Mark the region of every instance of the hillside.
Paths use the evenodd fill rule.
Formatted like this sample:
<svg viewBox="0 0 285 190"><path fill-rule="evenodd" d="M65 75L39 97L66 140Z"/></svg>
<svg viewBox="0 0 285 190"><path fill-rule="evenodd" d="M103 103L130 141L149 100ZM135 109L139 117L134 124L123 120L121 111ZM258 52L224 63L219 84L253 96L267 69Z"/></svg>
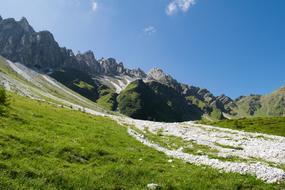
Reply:
<svg viewBox="0 0 285 190"><path fill-rule="evenodd" d="M236 103L238 107L237 112L242 116L285 116L285 86L282 87L273 93L266 95L257 95L245 96L238 99L237 99Z"/></svg>
<svg viewBox="0 0 285 190"><path fill-rule="evenodd" d="M0 189L79 189L91 189L95 188L102 189L145 189L148 183L157 183L164 189L249 189L262 189L283 188L277 184L266 184L250 176L228 173L220 173L218 170L191 165L175 159L170 163L167 156L143 145L127 134L127 129L104 117L93 116L83 113L62 108L49 104L10 94L11 106L8 117L0 117L0 131L1 157L0 166L2 171L0 175ZM69 118L64 120L61 118Z"/></svg>
<svg viewBox="0 0 285 190"><path fill-rule="evenodd" d="M255 117L251 118L247 118L228 120L211 122L209 121L203 121L202 123L214 126L216 126L233 129L237 130L241 130L249 132L255 132L273 135L281 136L285 136L285 117Z"/></svg>
<svg viewBox="0 0 285 190"><path fill-rule="evenodd" d="M168 122L181 121L193 120L201 118L202 112L199 108L193 105L188 105L185 98L170 87L154 81L145 83L141 80L137 80L128 85L126 89L123 90L118 97L118 107L121 113L122 113L133 118L139 119L159 121L164 121Z"/></svg>

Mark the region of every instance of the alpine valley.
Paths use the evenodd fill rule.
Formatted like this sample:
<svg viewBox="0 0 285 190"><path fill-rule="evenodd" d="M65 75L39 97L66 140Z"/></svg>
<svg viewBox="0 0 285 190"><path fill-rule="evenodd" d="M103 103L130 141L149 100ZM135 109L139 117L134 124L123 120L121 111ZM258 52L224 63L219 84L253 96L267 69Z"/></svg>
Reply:
<svg viewBox="0 0 285 190"><path fill-rule="evenodd" d="M25 17L18 21L12 18L4 19L0 19L0 189L121 189L149 190L168 189L213 189L257 189L285 189L285 86L270 94L242 96L234 100L225 95L216 96L207 89L181 83L159 68L155 68L146 73L141 69L129 69L113 58L96 58L92 51L74 54L72 50L59 46L49 31L35 31Z"/></svg>

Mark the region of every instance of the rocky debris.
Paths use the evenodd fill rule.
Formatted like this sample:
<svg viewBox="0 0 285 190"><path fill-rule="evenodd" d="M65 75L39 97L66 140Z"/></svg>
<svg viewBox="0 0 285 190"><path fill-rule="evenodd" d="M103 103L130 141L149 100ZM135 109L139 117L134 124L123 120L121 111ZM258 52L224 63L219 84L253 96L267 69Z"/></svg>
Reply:
<svg viewBox="0 0 285 190"><path fill-rule="evenodd" d="M166 148L148 141L142 134L130 129L128 130L129 134L144 144L157 150L165 153L166 155L174 157L196 165L207 165L225 172L234 172L242 174L248 174L253 175L262 180L268 183L273 183L283 181L285 180L285 172L281 169L277 168L277 164L285 164L285 137L283 137L258 133L252 133L216 127L204 125L196 124L192 122L174 123L153 122L149 121L136 120L124 117L111 117L122 125L134 126L142 132L146 129L155 135L159 130L161 134L167 136L174 136L182 138L185 142L194 142L200 145L207 146L218 151L217 156L225 158L239 157L242 161L232 162L222 161L218 159L211 159L208 157L206 152L202 155L195 155L184 153L182 148L175 150L170 150ZM276 167L272 167L268 163L276 163ZM253 160L260 160L257 162Z"/></svg>
<svg viewBox="0 0 285 190"><path fill-rule="evenodd" d="M156 190L160 189L160 186L159 185L154 183L149 183L151 184L147 184L147 188L151 190Z"/></svg>
<svg viewBox="0 0 285 190"><path fill-rule="evenodd" d="M233 172L243 174L248 174L253 175L262 180L268 183L272 183L279 182L285 180L285 172L282 170L277 168L271 167L267 164L258 162L256 163L248 163L228 162L224 162L217 159L211 159L206 155L200 155L202 156L189 154L180 151L170 150L159 145L151 142L146 139L141 138L141 135L132 129L128 129L128 133L142 143L157 150L166 154L166 155L181 159L189 163L197 165L205 165L210 166L219 170L226 172Z"/></svg>
<svg viewBox="0 0 285 190"><path fill-rule="evenodd" d="M220 155L230 155L248 159L253 158L261 159L267 161L281 164L285 164L285 149L282 147L285 147L285 137L281 137L277 136L267 135L259 133L252 133L221 128L198 124L192 122L176 123L168 123L156 122L137 120L131 119L133 120L126 120L125 122L137 127L139 129L143 131L146 128L151 132L155 134L158 130L162 131L163 136L164 135L180 137L186 141L193 141L198 144L207 146L214 149L218 150ZM227 148L218 145L224 145L230 147L236 147L233 149Z"/></svg>

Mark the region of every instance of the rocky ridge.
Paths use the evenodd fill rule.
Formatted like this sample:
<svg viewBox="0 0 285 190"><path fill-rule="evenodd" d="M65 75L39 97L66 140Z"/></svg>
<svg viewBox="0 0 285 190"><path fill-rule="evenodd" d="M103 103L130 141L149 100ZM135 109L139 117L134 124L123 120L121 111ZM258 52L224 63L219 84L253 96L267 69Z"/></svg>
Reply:
<svg viewBox="0 0 285 190"><path fill-rule="evenodd" d="M6 58L14 62L19 62L31 68L37 69L45 72L49 70L55 70L65 68L74 68L92 75L96 75L100 74L105 75L117 75L124 74L137 77L146 77L145 73L140 69L131 70L124 68L123 63L119 63L113 58L96 60L93 52L89 51L82 53L74 54L73 51L64 47L60 47L50 32L46 31L35 32L33 28L29 24L26 18L24 16L19 22L12 18L0 19L0 54Z"/></svg>

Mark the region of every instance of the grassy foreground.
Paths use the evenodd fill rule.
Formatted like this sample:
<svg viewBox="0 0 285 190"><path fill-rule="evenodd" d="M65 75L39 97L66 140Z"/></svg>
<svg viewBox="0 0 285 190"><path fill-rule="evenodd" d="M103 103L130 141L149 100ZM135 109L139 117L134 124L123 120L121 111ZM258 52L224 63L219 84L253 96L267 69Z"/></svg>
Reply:
<svg viewBox="0 0 285 190"><path fill-rule="evenodd" d="M237 174L226 174L210 168L194 166L175 159L173 163L168 163L169 158L163 154L141 144L128 135L126 128L119 125L107 118L93 116L79 112L57 107L18 96L12 95L10 99L11 104L8 116L0 117L0 189L146 189L147 184L152 182L161 185L162 189L277 189L284 188L284 185L272 184L266 184L250 176L244 176Z"/></svg>
<svg viewBox="0 0 285 190"><path fill-rule="evenodd" d="M207 121L203 121L202 123L215 126L239 130L243 130L249 132L256 132L268 134L272 135L285 136L285 117L257 117L255 118L248 118L229 120L217 121L213 122Z"/></svg>

